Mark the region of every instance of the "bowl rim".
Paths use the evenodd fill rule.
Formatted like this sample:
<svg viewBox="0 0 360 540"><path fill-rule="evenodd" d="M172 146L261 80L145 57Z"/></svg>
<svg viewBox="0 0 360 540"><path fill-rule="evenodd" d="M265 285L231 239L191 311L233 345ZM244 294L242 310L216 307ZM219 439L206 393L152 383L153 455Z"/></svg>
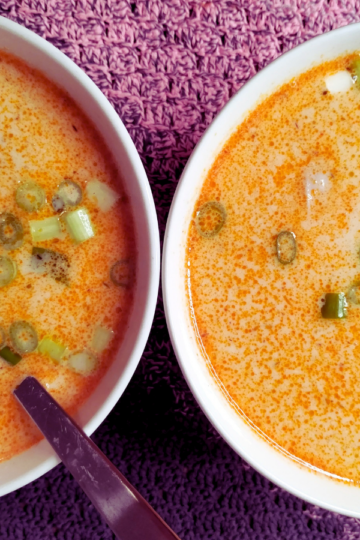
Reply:
<svg viewBox="0 0 360 540"><path fill-rule="evenodd" d="M360 517L360 487L327 477L325 473L304 467L285 457L258 436L234 411L229 404L205 366L205 361L196 344L196 350L185 341L196 343L196 336L190 320L188 301L179 302L178 283L179 275L174 273L174 265L179 263L178 249L183 251L183 297L185 297L185 248L184 239L187 235L188 225L190 218L189 208L183 208L186 201L190 206L191 214L199 191L205 177L215 158L234 130L230 128L222 138L218 136L225 117L229 117L243 98L259 86L264 79L283 67L293 57L311 55L313 47L330 44L335 40L347 39L349 35L359 33L360 23L354 23L315 37L293 48L274 60L248 81L229 101L217 115L207 128L194 149L184 169L175 192L168 217L164 240L162 263L162 290L167 326L175 354L187 384L206 417L230 447L256 470L271 481L294 495L323 508L354 517ZM357 46L331 55L324 54L303 70L293 66L294 74L279 81L266 93L258 93L258 99L248 107L235 128L240 125L243 119L265 98L295 76L326 60L360 49L360 39ZM251 452L252 442L273 458L277 453L277 461L288 467L289 477L285 478L257 461L259 455ZM292 475L296 476L299 471L310 479L316 477L319 481L320 489L312 491L313 483L310 488L294 485ZM237 428L241 422L243 431L242 436L247 445L246 452L231 433L231 427ZM200 175L203 180L194 179L194 171L199 172L201 168L195 164L201 154L206 165ZM188 328L187 335L183 330L184 309L186 313ZM337 489L338 497L327 498L327 492ZM347 500L355 495L357 505L351 505ZM204 365L195 369L196 360ZM226 426L220 414L226 414ZM213 156L209 157L209 146L213 151ZM208 144L217 137L217 143ZM209 398L210 393L214 399L213 403ZM347 498L346 502L342 503L342 497Z"/></svg>
<svg viewBox="0 0 360 540"><path fill-rule="evenodd" d="M82 428L89 437L95 431L108 415L118 401L128 384L138 365L147 342L152 325L158 296L160 273L160 241L157 215L150 185L142 162L134 144L122 121L115 110L101 91L82 69L63 53L50 43L30 30L4 17L0 17L0 31L23 42L24 47L28 43L50 59L52 63L59 66L68 73L70 78L85 91L90 98L96 100L103 116L111 125L121 141L137 180L139 189L141 193L149 242L148 267L148 276L146 292L145 307L136 340L122 373L102 404ZM43 440L24 452L0 463L0 467L15 460L18 464L28 451L31 461L37 452L42 457L42 461L28 470L20 472L17 478L11 480L0 486L0 496L5 495L37 479L61 462L47 442Z"/></svg>

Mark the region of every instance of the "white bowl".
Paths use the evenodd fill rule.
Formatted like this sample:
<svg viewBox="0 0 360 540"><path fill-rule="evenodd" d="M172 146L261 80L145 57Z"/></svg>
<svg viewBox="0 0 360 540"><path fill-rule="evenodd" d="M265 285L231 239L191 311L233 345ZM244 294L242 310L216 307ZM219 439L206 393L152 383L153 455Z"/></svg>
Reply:
<svg viewBox="0 0 360 540"><path fill-rule="evenodd" d="M157 216L148 180L137 151L127 131L113 108L99 89L71 60L50 44L30 31L4 18L0 18L0 49L5 49L22 59L29 65L40 70L60 87L67 91L96 126L113 155L121 175L135 215L135 226L138 245L137 282L134 300L134 308L129 323L129 329L113 363L91 396L74 417L88 435L92 434L112 409L124 391L137 366L145 346L152 323L158 291L160 263L160 249ZM4 495L34 480L54 467L59 461L46 441L42 441L23 453L7 461L0 463L0 495Z"/></svg>
<svg viewBox="0 0 360 540"><path fill-rule="evenodd" d="M234 96L209 127L191 156L180 180L171 208L167 225L163 256L163 292L167 322L173 346L184 375L194 395L207 417L230 446L258 471L275 483L292 493L308 501L328 509L351 516L360 517L360 487L345 483L297 464L274 449L258 436L234 411L209 373L198 347L189 312L185 291L185 245L192 212L203 182L219 151L250 110L264 98L290 79L316 65L345 53L360 49L360 24L354 24L315 38L285 54L263 70L250 81Z"/></svg>

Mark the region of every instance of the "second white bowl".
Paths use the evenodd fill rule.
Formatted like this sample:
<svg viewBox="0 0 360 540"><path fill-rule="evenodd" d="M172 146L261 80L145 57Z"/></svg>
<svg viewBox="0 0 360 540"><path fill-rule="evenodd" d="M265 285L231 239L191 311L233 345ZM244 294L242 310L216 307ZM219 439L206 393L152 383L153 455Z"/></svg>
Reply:
<svg viewBox="0 0 360 540"><path fill-rule="evenodd" d="M360 50L360 24L354 24L318 37L285 54L259 73L235 95L210 126L194 151L183 173L171 207L166 232L163 257L163 292L166 316L173 346L184 375L196 399L211 422L232 448L263 475L290 492L308 501L328 509L360 518L360 487L344 483L299 465L273 448L258 436L235 412L211 376L199 349L190 316L185 287L185 250L187 234L195 203L205 178L221 148L245 117L264 97L289 80L316 65L351 51Z"/></svg>

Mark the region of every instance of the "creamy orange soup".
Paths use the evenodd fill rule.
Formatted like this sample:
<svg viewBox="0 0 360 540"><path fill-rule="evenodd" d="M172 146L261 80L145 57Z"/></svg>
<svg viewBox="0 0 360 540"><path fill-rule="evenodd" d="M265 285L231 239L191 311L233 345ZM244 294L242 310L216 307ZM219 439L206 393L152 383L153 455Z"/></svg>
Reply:
<svg viewBox="0 0 360 540"><path fill-rule="evenodd" d="M89 396L109 366L126 331L132 306L136 261L136 248L132 214L129 202L111 157L94 127L69 97L40 74L9 55L0 52L0 285L0 462L27 449L41 438L40 433L12 395L13 388L28 374L34 375L69 412L73 413ZM10 214L22 227L19 243L7 244L14 232L13 223L4 221ZM15 270L9 279L9 259ZM29 336L25 333L30 329L35 332Z"/></svg>
<svg viewBox="0 0 360 540"><path fill-rule="evenodd" d="M332 475L355 482L360 482L360 291L360 88L358 55L349 55L321 65L290 81L256 107L248 116L217 157L204 183L195 207L188 235L186 264L188 297L209 369L238 412L270 443L295 459ZM296 251L284 262L277 246L278 235L285 231L292 236ZM280 242L280 251L289 250Z"/></svg>

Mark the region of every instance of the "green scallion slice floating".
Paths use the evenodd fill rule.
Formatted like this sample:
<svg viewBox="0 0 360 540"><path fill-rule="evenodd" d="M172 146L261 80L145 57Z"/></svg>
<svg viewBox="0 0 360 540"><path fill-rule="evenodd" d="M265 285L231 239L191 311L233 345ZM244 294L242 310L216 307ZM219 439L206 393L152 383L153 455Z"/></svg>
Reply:
<svg viewBox="0 0 360 540"><path fill-rule="evenodd" d="M80 204L82 200L83 194L80 185L73 181L69 179L65 179L59 186L57 192L54 196L52 201L52 205L55 211L58 212L63 211L67 207L74 207Z"/></svg>
<svg viewBox="0 0 360 540"><path fill-rule="evenodd" d="M44 205L46 201L46 198L44 189L36 183L32 181L26 181L21 183L18 187L16 191L16 201L19 207L28 212L36 212L40 210Z"/></svg>
<svg viewBox="0 0 360 540"><path fill-rule="evenodd" d="M80 208L76 210L68 213L66 213L64 219L69 233L75 242L81 243L89 239L95 235L93 227L90 218L89 214L85 208Z"/></svg>
<svg viewBox="0 0 360 540"><path fill-rule="evenodd" d="M50 217L42 220L29 220L30 230L33 242L39 242L52 239L61 237L62 232L60 223L58 218L54 217Z"/></svg>
<svg viewBox="0 0 360 540"><path fill-rule="evenodd" d="M347 305L346 298L344 293L325 293L325 302L321 309L321 313L323 318L328 319L344 319L347 315Z"/></svg>
<svg viewBox="0 0 360 540"><path fill-rule="evenodd" d="M33 352L37 348L38 342L38 338L37 333L31 324L25 321L15 321L10 327L9 332L12 343L16 351L22 354Z"/></svg>
<svg viewBox="0 0 360 540"><path fill-rule="evenodd" d="M356 79L356 84L359 88L360 84L360 58L356 58L358 59L355 59L350 68L353 74L355 75Z"/></svg>
<svg viewBox="0 0 360 540"><path fill-rule="evenodd" d="M22 225L19 219L11 213L6 212L0 214L0 242L6 250L13 250L18 248L22 246L23 241L24 233Z"/></svg>
<svg viewBox="0 0 360 540"><path fill-rule="evenodd" d="M0 256L0 287L3 287L11 283L15 278L17 274L17 265L13 260L6 256Z"/></svg>
<svg viewBox="0 0 360 540"><path fill-rule="evenodd" d="M38 351L41 353L49 356L56 361L60 362L66 350L65 346L52 340L51 338L45 336L39 344Z"/></svg>
<svg viewBox="0 0 360 540"><path fill-rule="evenodd" d="M5 361L14 366L23 358L18 354L14 352L13 352L7 345L0 350L0 355Z"/></svg>
<svg viewBox="0 0 360 540"><path fill-rule="evenodd" d="M69 179L66 179L59 185L58 192L59 197L63 199L65 205L73 207L79 205L81 202L83 197L82 192L80 185Z"/></svg>
<svg viewBox="0 0 360 540"><path fill-rule="evenodd" d="M277 257L281 264L288 264L294 261L296 256L297 250L296 238L294 233L290 231L283 231L278 234L276 241L276 245Z"/></svg>
<svg viewBox="0 0 360 540"><path fill-rule="evenodd" d="M223 205L216 201L209 201L201 206L196 214L195 223L197 229L200 235L206 238L210 238L216 236L221 230L225 224L227 216L226 211Z"/></svg>
<svg viewBox="0 0 360 540"><path fill-rule="evenodd" d="M110 278L113 283L117 286L123 287L125 288L129 287L132 282L134 278L134 271L132 263L127 259L123 259L114 263L110 270Z"/></svg>

